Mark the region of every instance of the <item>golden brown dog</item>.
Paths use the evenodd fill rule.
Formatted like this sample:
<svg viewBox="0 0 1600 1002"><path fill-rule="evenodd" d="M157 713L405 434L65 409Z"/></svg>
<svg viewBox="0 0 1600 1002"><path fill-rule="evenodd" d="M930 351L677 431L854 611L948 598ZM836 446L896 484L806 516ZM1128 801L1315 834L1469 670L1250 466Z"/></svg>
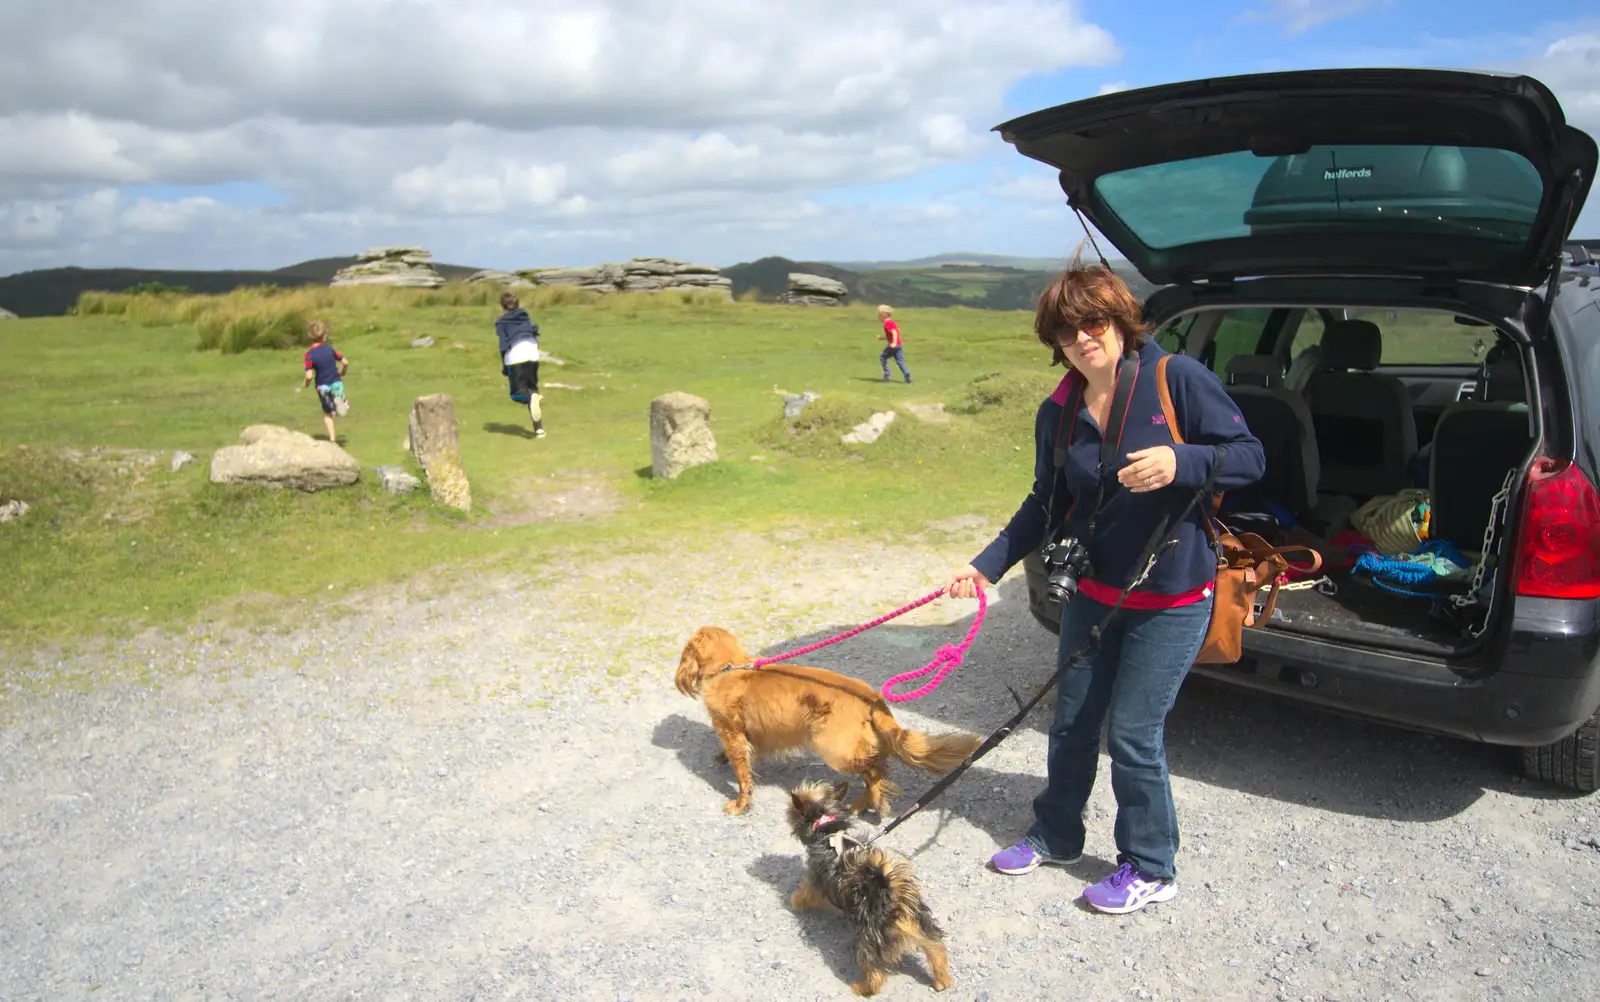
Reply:
<svg viewBox="0 0 1600 1002"><path fill-rule="evenodd" d="M951 770L982 743L979 736L961 733L933 735L900 727L879 693L866 683L828 670L787 664L721 672L728 665L744 665L753 660L728 630L708 625L696 631L683 650L676 674L676 688L686 696L701 696L738 782L738 796L725 805L725 812L738 815L748 809L753 791L752 758L805 749L815 752L836 772L862 776L866 789L850 808L857 813L870 808L887 817L890 796L900 791L886 776L890 756L939 776Z"/></svg>

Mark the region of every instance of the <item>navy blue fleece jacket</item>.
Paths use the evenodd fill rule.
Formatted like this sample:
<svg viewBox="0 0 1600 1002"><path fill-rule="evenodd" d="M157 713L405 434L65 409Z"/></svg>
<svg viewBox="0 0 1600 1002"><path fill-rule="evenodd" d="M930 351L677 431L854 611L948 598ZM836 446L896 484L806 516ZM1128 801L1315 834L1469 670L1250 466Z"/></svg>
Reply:
<svg viewBox="0 0 1600 1002"><path fill-rule="evenodd" d="M538 325L531 322L529 315L525 309L517 308L506 312L496 320L495 324L499 342L499 350L502 357L518 342L527 340L538 341Z"/></svg>
<svg viewBox="0 0 1600 1002"><path fill-rule="evenodd" d="M1032 490L1002 532L971 562L992 583L1027 554L1038 549L1065 514L1072 532L1087 543L1094 580L1120 590L1134 578L1141 553L1160 520L1176 514L1209 476L1218 444L1223 447L1226 461L1212 489L1219 492L1247 487L1264 474L1264 451L1217 377L1191 356L1172 355L1165 373L1185 444L1175 445L1166 425L1156 382L1158 361L1169 353L1150 340L1138 350L1140 365L1115 457L1104 472L1104 492L1094 538L1086 539L1102 436L1082 402L1081 376L1073 372L1038 409L1035 426L1035 475ZM1215 579L1216 558L1205 537L1198 505L1176 532L1178 546L1162 555L1139 591L1177 595L1200 588ZM1175 481L1163 489L1142 494L1127 490L1116 480L1116 472L1128 464L1127 453L1161 445L1173 446L1177 459ZM1047 511L1056 474L1053 457L1058 424L1071 441L1052 513ZM1062 411L1069 401L1078 403L1077 420Z"/></svg>

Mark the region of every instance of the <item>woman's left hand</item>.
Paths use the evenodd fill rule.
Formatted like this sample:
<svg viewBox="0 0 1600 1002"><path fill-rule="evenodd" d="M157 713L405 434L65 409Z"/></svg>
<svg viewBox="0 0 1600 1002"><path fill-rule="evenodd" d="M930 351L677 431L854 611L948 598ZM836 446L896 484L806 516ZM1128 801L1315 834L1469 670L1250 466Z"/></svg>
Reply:
<svg viewBox="0 0 1600 1002"><path fill-rule="evenodd" d="M1176 453L1170 446L1156 446L1127 454L1129 464L1118 472L1118 481L1133 492L1140 493L1161 489L1173 483L1176 472Z"/></svg>

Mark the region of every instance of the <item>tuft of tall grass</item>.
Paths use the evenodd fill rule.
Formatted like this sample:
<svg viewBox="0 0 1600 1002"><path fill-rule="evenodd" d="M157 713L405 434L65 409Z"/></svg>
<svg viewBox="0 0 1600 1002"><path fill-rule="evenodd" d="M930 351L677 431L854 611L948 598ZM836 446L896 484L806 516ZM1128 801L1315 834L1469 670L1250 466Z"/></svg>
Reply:
<svg viewBox="0 0 1600 1002"><path fill-rule="evenodd" d="M436 290L421 290L413 296L410 305L417 308L430 307L488 307L497 305L502 289L499 285L483 282L474 283L460 282L451 282Z"/></svg>
<svg viewBox="0 0 1600 1002"><path fill-rule="evenodd" d="M524 307L531 310L573 305L592 305L600 301L605 294L568 285L552 285L523 290L516 290Z"/></svg>
<svg viewBox="0 0 1600 1002"><path fill-rule="evenodd" d="M240 287L221 295L184 295L171 292L82 292L75 307L76 314L121 316L144 327L190 324L195 328L198 349L236 353L255 348L284 348L305 343L304 328L311 317L333 313L366 314L396 307L488 310L497 307L502 288L488 283L452 282L436 290L367 286ZM655 293L603 293L571 286L556 285L516 290L523 305L534 312L554 307L583 306L629 316L687 309L727 309L735 306L721 290L678 289Z"/></svg>
<svg viewBox="0 0 1600 1002"><path fill-rule="evenodd" d="M121 315L125 310L129 297L121 294L102 291L85 291L80 294L72 312L79 316L100 315Z"/></svg>
<svg viewBox="0 0 1600 1002"><path fill-rule="evenodd" d="M224 354L237 354L254 348L283 349L307 342L306 331L309 321L307 314L297 309L258 308L253 310L242 310L228 319L222 333L220 347Z"/></svg>

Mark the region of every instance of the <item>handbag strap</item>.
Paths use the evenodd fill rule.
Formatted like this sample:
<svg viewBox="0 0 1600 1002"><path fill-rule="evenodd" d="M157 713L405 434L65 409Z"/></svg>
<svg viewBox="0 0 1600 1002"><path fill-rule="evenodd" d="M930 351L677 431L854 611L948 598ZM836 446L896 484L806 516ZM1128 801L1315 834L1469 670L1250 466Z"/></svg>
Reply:
<svg viewBox="0 0 1600 1002"><path fill-rule="evenodd" d="M1301 545L1289 545L1280 547L1246 548L1257 561L1257 567L1266 566L1270 569L1270 559L1275 556L1283 557L1288 565L1287 554L1292 551L1308 553L1311 559L1311 566L1305 573L1315 573L1321 568L1322 560L1320 553L1310 547ZM1257 618L1270 622L1281 587L1277 574L1273 574L1267 598L1258 617L1254 610L1253 599L1245 621L1245 626L1253 626Z"/></svg>
<svg viewBox="0 0 1600 1002"><path fill-rule="evenodd" d="M1172 399L1166 374L1167 364L1172 355L1162 355L1157 364L1157 387L1160 404L1169 433L1176 445L1185 444L1181 429ZM1212 502L1209 509L1203 502L1200 506L1202 518L1202 526L1208 541L1215 550L1218 546L1219 534L1213 520L1213 511L1219 509L1223 494L1217 493L1212 496ZM1221 462L1222 454L1219 446L1217 450L1216 461Z"/></svg>

